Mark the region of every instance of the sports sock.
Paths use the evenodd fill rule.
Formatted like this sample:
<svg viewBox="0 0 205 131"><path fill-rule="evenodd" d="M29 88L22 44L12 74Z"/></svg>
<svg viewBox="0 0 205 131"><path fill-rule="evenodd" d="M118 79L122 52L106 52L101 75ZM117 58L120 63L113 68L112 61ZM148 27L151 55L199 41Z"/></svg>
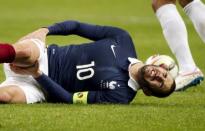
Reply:
<svg viewBox="0 0 205 131"><path fill-rule="evenodd" d="M10 63L14 61L16 54L14 49L12 45L8 44L0 44L0 63Z"/></svg>
<svg viewBox="0 0 205 131"><path fill-rule="evenodd" d="M188 43L188 39L186 27L183 21L174 4L166 4L159 8L156 13L157 17L161 24L164 36L168 44L171 49L172 53L175 55L178 62L179 68L180 73L187 72L193 71L196 67L196 66L191 54Z"/></svg>
<svg viewBox="0 0 205 131"><path fill-rule="evenodd" d="M205 42L205 5L199 0L194 0L194 1L190 3L186 6L184 8L185 13L187 14L193 23L196 30L203 41Z"/></svg>

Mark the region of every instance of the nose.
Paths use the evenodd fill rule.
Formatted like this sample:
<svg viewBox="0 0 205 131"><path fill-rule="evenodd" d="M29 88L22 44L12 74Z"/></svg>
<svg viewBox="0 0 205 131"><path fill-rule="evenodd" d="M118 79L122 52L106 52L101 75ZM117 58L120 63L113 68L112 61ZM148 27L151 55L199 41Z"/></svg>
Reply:
<svg viewBox="0 0 205 131"><path fill-rule="evenodd" d="M152 71L154 71L154 77L158 78L159 80L159 78L162 79L163 79L163 73L159 70L156 69Z"/></svg>
<svg viewBox="0 0 205 131"><path fill-rule="evenodd" d="M165 78L162 72L158 72L157 76L160 81L164 81L165 79Z"/></svg>
<svg viewBox="0 0 205 131"><path fill-rule="evenodd" d="M148 76L153 76L155 74L153 68L151 67L147 67L145 70L145 74Z"/></svg>

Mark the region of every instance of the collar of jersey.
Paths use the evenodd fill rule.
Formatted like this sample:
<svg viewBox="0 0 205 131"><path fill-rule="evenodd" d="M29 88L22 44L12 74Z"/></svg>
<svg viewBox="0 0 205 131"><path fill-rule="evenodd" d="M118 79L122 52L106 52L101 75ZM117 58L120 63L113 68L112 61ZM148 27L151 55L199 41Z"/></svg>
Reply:
<svg viewBox="0 0 205 131"><path fill-rule="evenodd" d="M134 91L138 91L140 88L140 87L137 81L133 80L135 79L130 75L130 71L129 74L130 79L128 81L128 86L134 90ZM129 68L128 66L128 71L130 67L134 64L141 62L141 61L135 58L128 57L128 59L130 63Z"/></svg>

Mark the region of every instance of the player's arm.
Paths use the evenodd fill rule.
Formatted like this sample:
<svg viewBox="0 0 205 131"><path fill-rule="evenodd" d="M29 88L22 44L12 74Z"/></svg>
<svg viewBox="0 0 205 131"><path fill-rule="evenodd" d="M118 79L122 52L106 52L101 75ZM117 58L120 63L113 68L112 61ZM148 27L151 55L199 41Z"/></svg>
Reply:
<svg viewBox="0 0 205 131"><path fill-rule="evenodd" d="M102 26L89 24L83 23L76 21L66 21L58 23L57 23L48 27L49 33L48 31L48 35L77 35L82 37L87 38L94 41L106 38L115 38L120 35L127 34L127 32L121 29L116 27L106 26Z"/></svg>
<svg viewBox="0 0 205 131"><path fill-rule="evenodd" d="M41 74L40 76L36 78L36 80L41 86L48 94L51 98L58 102L60 102L72 104L73 102L73 95L74 94L70 93L63 88L58 84L51 79L47 76L45 74Z"/></svg>
<svg viewBox="0 0 205 131"><path fill-rule="evenodd" d="M27 75L32 75L45 91L57 102L70 103L70 104L75 103L83 103L87 104L100 103L129 103L129 100L131 100L132 95L126 95L131 93L132 92L127 92L126 88L121 88L113 90L94 91L80 92L74 93L74 94L69 92L46 75L41 72L38 67L39 67L39 64L37 63L33 66L28 68L24 68L18 67L14 65L11 65L11 70L18 74ZM135 95L134 93L133 97Z"/></svg>
<svg viewBox="0 0 205 131"><path fill-rule="evenodd" d="M132 100L135 95L135 94L127 96L126 94L129 94L123 89L116 90L98 91L86 91L82 92L70 93L47 76L44 74L41 75L36 78L36 79L43 89L45 89L47 92L55 101L60 102L71 104L79 104L77 103L87 104L104 103L127 104Z"/></svg>
<svg viewBox="0 0 205 131"><path fill-rule="evenodd" d="M29 75L33 76L36 80L41 86L49 95L50 96L56 100L54 101L68 103L72 103L72 98L73 94L68 92L55 82L47 76L40 71L39 68L39 64L37 61L34 65L27 68L24 68L10 64L10 69L14 72L18 74L25 75Z"/></svg>

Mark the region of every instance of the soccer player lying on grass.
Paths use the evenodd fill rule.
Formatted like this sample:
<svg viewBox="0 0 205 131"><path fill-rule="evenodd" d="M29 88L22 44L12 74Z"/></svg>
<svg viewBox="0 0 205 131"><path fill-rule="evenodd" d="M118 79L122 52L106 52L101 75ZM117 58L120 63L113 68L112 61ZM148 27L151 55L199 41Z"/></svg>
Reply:
<svg viewBox="0 0 205 131"><path fill-rule="evenodd" d="M6 76L6 80L1 84L0 93L0 101L7 103L34 103L44 101L52 102L69 103L130 103L133 99L139 89L142 89L145 94L149 96L164 97L168 96L175 90L175 82L171 75L164 68L152 65L145 65L137 59L137 57L131 37L126 31L115 27L91 25L74 21L66 21L64 22L55 24L47 28L43 28L36 31L25 37L15 44L14 45L4 44L0 44L0 59L1 63L11 63L9 64L4 64L4 68ZM56 45L50 45L46 50L45 41L47 35L77 35L92 40L93 42L80 45L72 45L60 47Z"/></svg>

